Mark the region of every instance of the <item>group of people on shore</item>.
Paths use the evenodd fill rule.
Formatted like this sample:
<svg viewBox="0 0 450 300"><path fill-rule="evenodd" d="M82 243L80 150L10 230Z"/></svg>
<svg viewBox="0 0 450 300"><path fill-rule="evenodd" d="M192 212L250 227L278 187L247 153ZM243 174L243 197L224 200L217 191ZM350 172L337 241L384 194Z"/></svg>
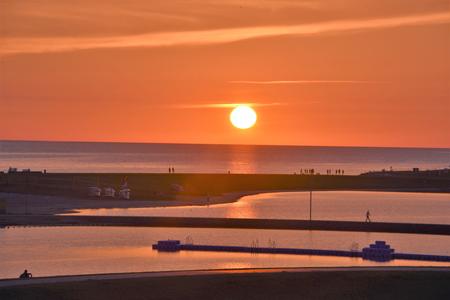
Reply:
<svg viewBox="0 0 450 300"><path fill-rule="evenodd" d="M314 175L315 173L315 169L311 168L312 169L300 169L299 174L301 174Z"/></svg>
<svg viewBox="0 0 450 300"><path fill-rule="evenodd" d="M298 174L305 175L320 175L320 173L316 173L314 168L308 169L304 168L306 169L300 169L299 173ZM334 169L334 174L337 175L344 175L344 173L345 173L343 169L336 169L335 171ZM326 171L326 175L333 175L333 170L331 169L327 169ZM298 173L294 172L294 174L296 174Z"/></svg>
<svg viewBox="0 0 450 300"><path fill-rule="evenodd" d="M306 168L304 169L300 169L299 172L300 173L294 172L295 176L296 174L307 175L320 175L320 173L316 173L314 168ZM344 173L345 173L343 169L338 169L334 170L334 172L335 175L344 175ZM175 173L175 168L169 166L168 169L169 174L171 174ZM326 175L333 175L333 170L331 169L327 169L326 171ZM227 174L231 174L231 171L229 170L228 169Z"/></svg>
<svg viewBox="0 0 450 300"><path fill-rule="evenodd" d="M334 169L334 174L337 175L344 175L344 170L342 169L336 169L335 171ZM327 169L326 172L327 175L333 175L333 170L331 169Z"/></svg>

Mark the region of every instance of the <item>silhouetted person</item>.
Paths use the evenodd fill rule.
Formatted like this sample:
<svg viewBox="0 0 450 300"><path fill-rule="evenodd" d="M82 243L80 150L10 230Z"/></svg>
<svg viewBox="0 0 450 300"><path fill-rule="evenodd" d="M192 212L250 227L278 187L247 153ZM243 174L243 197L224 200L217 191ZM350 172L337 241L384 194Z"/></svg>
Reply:
<svg viewBox="0 0 450 300"><path fill-rule="evenodd" d="M18 277L21 279L27 279L32 278L32 274L30 273L25 269L23 273Z"/></svg>
<svg viewBox="0 0 450 300"><path fill-rule="evenodd" d="M171 167L168 168L170 174L172 171Z"/></svg>
<svg viewBox="0 0 450 300"><path fill-rule="evenodd" d="M370 212L368 209L366 213L366 218L365 222L369 222L370 224L371 221L370 216Z"/></svg>
<svg viewBox="0 0 450 300"><path fill-rule="evenodd" d="M173 166L172 169L172 173L175 173L175 170Z"/></svg>

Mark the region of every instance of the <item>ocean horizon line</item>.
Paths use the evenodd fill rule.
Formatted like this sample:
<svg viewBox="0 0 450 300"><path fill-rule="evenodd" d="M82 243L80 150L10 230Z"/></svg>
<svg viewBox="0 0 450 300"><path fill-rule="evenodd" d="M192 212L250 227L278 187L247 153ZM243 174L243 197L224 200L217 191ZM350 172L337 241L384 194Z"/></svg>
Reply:
<svg viewBox="0 0 450 300"><path fill-rule="evenodd" d="M379 146L357 145L313 145L291 144L243 144L221 143L203 143L181 142L145 142L123 141L100 141L78 140L51 140L41 139L43 140L35 139L0 139L0 143L50 143L61 144L65 143L84 144L102 144L131 145L164 145L197 146L243 146L266 147L287 147L320 148L353 148L368 149L372 148L379 149L427 149L446 150L450 150L450 147L436 147L414 146Z"/></svg>

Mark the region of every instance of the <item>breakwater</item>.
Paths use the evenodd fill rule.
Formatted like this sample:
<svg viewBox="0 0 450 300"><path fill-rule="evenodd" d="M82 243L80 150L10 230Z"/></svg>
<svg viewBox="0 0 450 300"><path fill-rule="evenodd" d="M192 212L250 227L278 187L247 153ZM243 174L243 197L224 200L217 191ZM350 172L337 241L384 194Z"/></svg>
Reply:
<svg viewBox="0 0 450 300"><path fill-rule="evenodd" d="M44 215L0 215L0 227L17 226L113 226L117 227L121 226L132 227L166 227L209 228L253 229L294 230L346 231L361 232L373 232L417 234L450 235L450 225L444 224L389 223L385 222L374 222L370 223L349 221L295 220L265 219L218 218L174 217L144 217L110 216Z"/></svg>
<svg viewBox="0 0 450 300"><path fill-rule="evenodd" d="M251 247L240 246L206 245L182 244L177 240L164 240L152 245L152 248L158 251L165 252L192 251L234 252L247 253L283 254L300 255L336 256L345 257L357 257L369 260L382 262L396 259L429 261L446 262L450 262L450 256L436 255L417 254L395 253L395 249L393 249L384 241L378 241L359 251L332 250L314 249L290 248L260 247L253 246Z"/></svg>

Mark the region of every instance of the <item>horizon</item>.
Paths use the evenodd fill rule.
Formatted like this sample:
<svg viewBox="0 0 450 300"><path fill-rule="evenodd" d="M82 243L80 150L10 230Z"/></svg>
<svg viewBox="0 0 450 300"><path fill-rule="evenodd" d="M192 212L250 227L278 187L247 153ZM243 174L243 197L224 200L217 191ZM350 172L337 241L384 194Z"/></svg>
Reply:
<svg viewBox="0 0 450 300"><path fill-rule="evenodd" d="M354 145L306 145L284 144L242 144L222 143L224 144L216 143L200 143L178 142L145 142L123 141L104 141L74 140L28 140L0 139L0 143L3 142L18 142L55 143L89 143L93 144L97 143L110 144L122 144L155 145L195 145L226 146L246 146L269 147L309 147L332 148L370 148L393 149L435 149L450 150L450 147L430 147L412 146L408 147L400 146L376 146Z"/></svg>

